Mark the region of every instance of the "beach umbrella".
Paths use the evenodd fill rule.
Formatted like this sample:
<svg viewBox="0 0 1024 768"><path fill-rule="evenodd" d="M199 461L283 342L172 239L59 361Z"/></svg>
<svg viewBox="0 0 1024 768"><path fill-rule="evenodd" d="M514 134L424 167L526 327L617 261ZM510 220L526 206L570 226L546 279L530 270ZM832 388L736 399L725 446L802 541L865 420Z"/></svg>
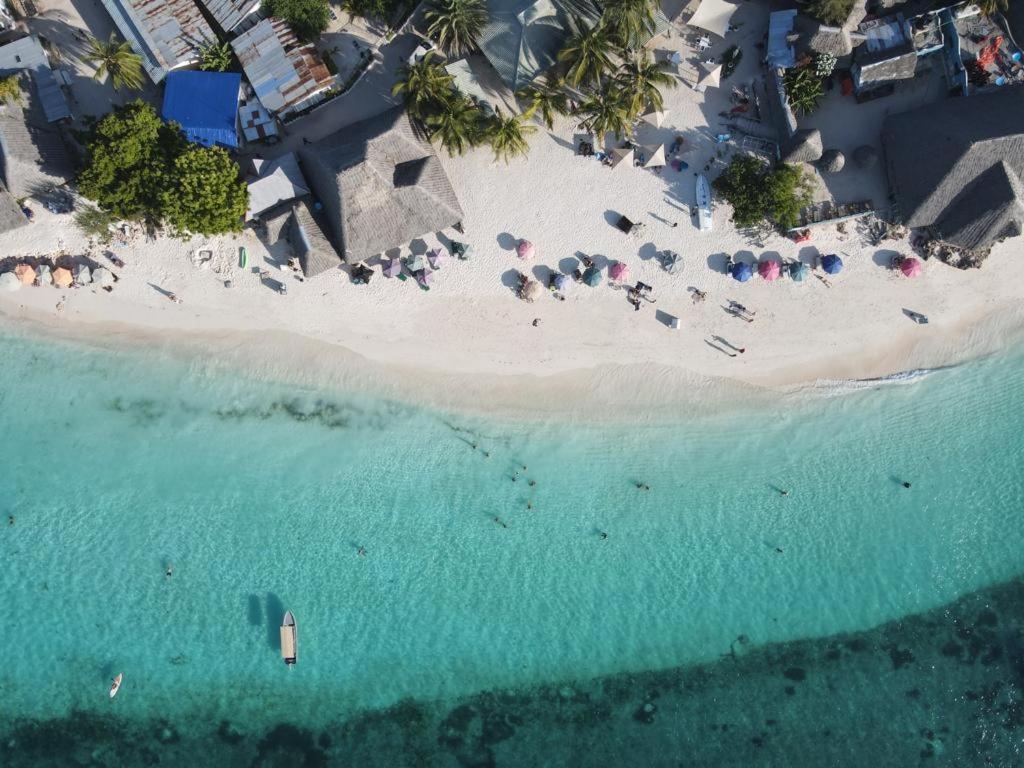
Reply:
<svg viewBox="0 0 1024 768"><path fill-rule="evenodd" d="M92 276L93 282L101 287L103 286L112 285L114 282L114 276L111 271L103 267L99 267L93 271Z"/></svg>
<svg viewBox="0 0 1024 768"><path fill-rule="evenodd" d="M543 288L539 282L534 280L528 280L524 285L522 291L522 296L527 302L532 302L539 298L543 293Z"/></svg>
<svg viewBox="0 0 1024 768"><path fill-rule="evenodd" d="M427 261L433 269L439 269L442 263L443 259L445 259L447 255L441 248L434 248L427 253Z"/></svg>
<svg viewBox="0 0 1024 768"><path fill-rule="evenodd" d="M36 279L36 271L31 265L25 264L20 264L15 267L14 272L15 275L23 285L33 285Z"/></svg>
<svg viewBox="0 0 1024 768"><path fill-rule="evenodd" d="M903 275L909 278L913 278L919 276L922 271L922 267L921 263L917 258L911 257L906 257L901 260L900 265L900 269Z"/></svg>
<svg viewBox="0 0 1024 768"><path fill-rule="evenodd" d="M77 284L84 286L92 282L91 270L84 264L78 264L74 270L74 279Z"/></svg>
<svg viewBox="0 0 1024 768"><path fill-rule="evenodd" d="M517 254L520 259L527 260L533 259L535 255L535 247L529 240L521 240L517 247Z"/></svg>
<svg viewBox="0 0 1024 768"><path fill-rule="evenodd" d="M595 265L587 268L582 277L584 283L591 287L595 287L602 282L601 272Z"/></svg>
<svg viewBox="0 0 1024 768"><path fill-rule="evenodd" d="M6 272L1 274L0 275L0 288L7 291L18 291L23 285L20 279L12 272Z"/></svg>
<svg viewBox="0 0 1024 768"><path fill-rule="evenodd" d="M72 272L68 269L63 267L57 267L53 272L52 276L54 285L59 288L66 288L71 286L73 282Z"/></svg>
<svg viewBox="0 0 1024 768"><path fill-rule="evenodd" d="M37 267L37 279L40 285L51 285L53 281L51 269L48 265L42 264Z"/></svg>
<svg viewBox="0 0 1024 768"><path fill-rule="evenodd" d="M843 263L840 257L835 254L829 254L821 258L821 265L825 272L832 275L838 274L843 269Z"/></svg>
<svg viewBox="0 0 1024 768"><path fill-rule="evenodd" d="M634 152L631 146L626 148L615 148L610 151L609 156L610 167L614 169L622 165L629 167L633 167Z"/></svg>
<svg viewBox="0 0 1024 768"><path fill-rule="evenodd" d="M425 269L425 263L423 255L414 255L410 257L408 265L407 264L409 270L414 273L422 271Z"/></svg>
<svg viewBox="0 0 1024 768"><path fill-rule="evenodd" d="M802 262L797 262L790 265L789 272L791 279L797 282L803 282L808 276L810 271L807 265Z"/></svg>
<svg viewBox="0 0 1024 768"><path fill-rule="evenodd" d="M660 110L653 110L642 115L640 119L656 128L660 128L664 121L667 112Z"/></svg>
<svg viewBox="0 0 1024 768"><path fill-rule="evenodd" d="M731 274L734 279L740 282L746 282L753 276L753 270L751 265L745 262L738 262L731 267Z"/></svg>
<svg viewBox="0 0 1024 768"><path fill-rule="evenodd" d="M609 269L609 276L612 280L619 281L628 281L630 274L630 270L627 264L616 261Z"/></svg>
<svg viewBox="0 0 1024 768"><path fill-rule="evenodd" d="M388 277L398 277L402 272L402 262L400 257L396 256L390 259L383 269L383 274Z"/></svg>
<svg viewBox="0 0 1024 768"><path fill-rule="evenodd" d="M646 158L643 164L643 168L657 168L666 166L666 158L664 145L643 146L643 153Z"/></svg>
<svg viewBox="0 0 1024 768"><path fill-rule="evenodd" d="M426 269L421 269L416 274L417 279L424 285L428 286L434 282L433 271Z"/></svg>
<svg viewBox="0 0 1024 768"><path fill-rule="evenodd" d="M779 262L772 260L763 260L758 265L758 273L765 281L774 281L780 276L780 267Z"/></svg>
<svg viewBox="0 0 1024 768"><path fill-rule="evenodd" d="M563 291L569 287L570 283L570 277L565 274L559 273L554 276L552 283L556 290Z"/></svg>

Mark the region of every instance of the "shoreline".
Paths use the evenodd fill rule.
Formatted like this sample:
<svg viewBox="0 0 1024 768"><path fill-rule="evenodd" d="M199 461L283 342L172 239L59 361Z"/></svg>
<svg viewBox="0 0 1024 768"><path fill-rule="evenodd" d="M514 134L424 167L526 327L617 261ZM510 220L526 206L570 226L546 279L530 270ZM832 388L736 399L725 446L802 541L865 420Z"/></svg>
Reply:
<svg viewBox="0 0 1024 768"><path fill-rule="evenodd" d="M602 423L673 420L702 415L710 403L721 416L756 399L768 400L880 386L905 374L950 368L1008 350L1024 342L1024 312L997 308L975 320L918 340L900 339L859 357L836 355L733 378L648 361L629 364L607 363L549 373L520 371L501 374L420 367L370 359L348 348L288 330L252 331L225 328L200 331L169 326L147 326L96 318L76 318L76 326L24 305L14 314L0 302L0 314L13 334L32 340L49 338L93 348L165 355L191 365L200 365L219 375L237 374L304 390L376 396L452 414L525 420L574 420L584 413L589 421L598 413Z"/></svg>

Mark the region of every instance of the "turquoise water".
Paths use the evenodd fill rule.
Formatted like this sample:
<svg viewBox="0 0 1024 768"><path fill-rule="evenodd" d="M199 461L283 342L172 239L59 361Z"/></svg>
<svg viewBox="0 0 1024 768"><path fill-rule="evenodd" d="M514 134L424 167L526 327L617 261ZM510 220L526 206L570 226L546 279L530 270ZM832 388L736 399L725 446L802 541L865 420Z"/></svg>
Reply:
<svg viewBox="0 0 1024 768"><path fill-rule="evenodd" d="M578 417L567 423L470 418L339 393L300 391L282 384L225 376L147 352L115 353L52 342L0 337L0 498L15 523L0 530L0 589L7 609L0 636L9 658L0 672L0 711L7 722L54 722L58 731L111 735L100 723L162 723L153 750L168 749L185 733L212 735L222 720L248 735L286 724L318 733L410 698L445 708L489 690L536 691L548 685L578 689L664 670L711 669L731 649L778 649L846 633L863 633L911 614L936 612L962 596L1013 581L1022 569L1024 357L1016 353L894 382L752 401L749 408L637 428L603 426ZM279 658L277 626L286 607L298 617L300 662L288 671ZM105 689L116 672L126 675L122 693L111 703ZM884 669L868 687L886 691ZM442 736L428 743L455 754ZM307 756L329 747L301 744Z"/></svg>

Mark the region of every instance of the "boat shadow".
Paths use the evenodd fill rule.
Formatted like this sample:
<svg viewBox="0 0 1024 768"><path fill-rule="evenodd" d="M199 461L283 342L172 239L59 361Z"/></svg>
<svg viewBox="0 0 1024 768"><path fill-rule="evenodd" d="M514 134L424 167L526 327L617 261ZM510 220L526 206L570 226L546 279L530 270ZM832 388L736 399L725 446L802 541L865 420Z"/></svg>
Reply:
<svg viewBox="0 0 1024 768"><path fill-rule="evenodd" d="M283 603L277 595L271 592L267 592L265 602L265 621L267 633L267 642L271 649L275 651L280 651L280 628L285 609Z"/></svg>

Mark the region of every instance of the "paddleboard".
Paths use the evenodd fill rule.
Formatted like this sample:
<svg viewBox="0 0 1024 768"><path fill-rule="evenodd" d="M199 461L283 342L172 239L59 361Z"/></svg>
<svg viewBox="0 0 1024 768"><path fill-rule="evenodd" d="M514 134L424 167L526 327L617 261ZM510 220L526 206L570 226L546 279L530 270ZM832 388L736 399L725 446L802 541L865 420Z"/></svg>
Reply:
<svg viewBox="0 0 1024 768"><path fill-rule="evenodd" d="M698 226L701 231L711 231L713 223L711 204L711 193L709 184L707 179L703 174L698 176L696 183L696 201L698 209Z"/></svg>
<svg viewBox="0 0 1024 768"><path fill-rule="evenodd" d="M110 686L109 691L109 698L113 699L118 692L121 686L123 679L123 673L119 673L113 680Z"/></svg>
<svg viewBox="0 0 1024 768"><path fill-rule="evenodd" d="M248 261L247 250L245 247L239 247L239 268L246 269Z"/></svg>

